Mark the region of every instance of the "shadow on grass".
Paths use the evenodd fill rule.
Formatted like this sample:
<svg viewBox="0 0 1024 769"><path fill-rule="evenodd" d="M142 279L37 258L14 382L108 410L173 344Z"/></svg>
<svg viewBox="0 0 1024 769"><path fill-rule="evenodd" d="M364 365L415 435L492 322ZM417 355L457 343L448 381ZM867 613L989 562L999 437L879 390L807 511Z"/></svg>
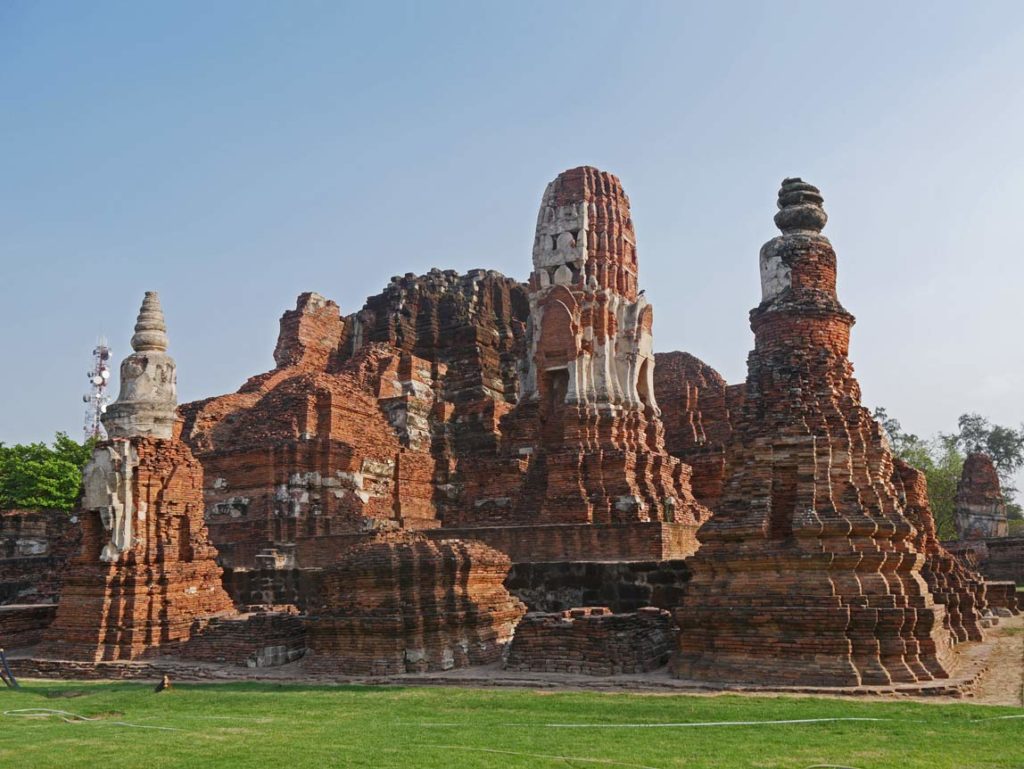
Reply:
<svg viewBox="0 0 1024 769"><path fill-rule="evenodd" d="M359 694L390 693L421 688L395 685L313 684L282 682L181 682L172 681L171 693L178 691L234 692L257 693L305 692L316 693L341 692ZM124 681L73 681L23 680L19 689L0 689L3 692L47 699L76 698L98 693L137 692L141 690L153 690L157 682L155 678L151 681L144 680Z"/></svg>

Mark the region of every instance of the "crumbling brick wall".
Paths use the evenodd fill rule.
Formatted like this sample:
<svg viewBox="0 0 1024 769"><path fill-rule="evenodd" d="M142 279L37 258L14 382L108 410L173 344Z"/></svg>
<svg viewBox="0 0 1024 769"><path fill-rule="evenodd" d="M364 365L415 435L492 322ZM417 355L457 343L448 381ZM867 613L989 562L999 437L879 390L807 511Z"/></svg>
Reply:
<svg viewBox="0 0 1024 769"><path fill-rule="evenodd" d="M221 662L250 667L266 667L286 664L302 657L306 645L304 624L296 610L258 612L229 616L196 618L189 639L178 652L179 656L189 659L213 662Z"/></svg>
<svg viewBox="0 0 1024 769"><path fill-rule="evenodd" d="M676 628L668 611L652 607L642 608L634 613L614 614L606 607L583 607L556 613L532 613L525 616L516 629L505 666L509 670L592 675L610 675L644 673L662 666L667 662L674 647Z"/></svg>
<svg viewBox="0 0 1024 769"><path fill-rule="evenodd" d="M55 510L26 510L12 509L0 511L0 605L7 603L30 604L55 602L59 594L65 566L78 547L81 531L74 516L65 511Z"/></svg>

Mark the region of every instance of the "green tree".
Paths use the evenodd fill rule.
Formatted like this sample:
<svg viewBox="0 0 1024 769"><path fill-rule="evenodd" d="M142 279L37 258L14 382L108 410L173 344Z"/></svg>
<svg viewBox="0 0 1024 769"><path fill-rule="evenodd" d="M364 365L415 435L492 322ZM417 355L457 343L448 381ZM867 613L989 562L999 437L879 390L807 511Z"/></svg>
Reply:
<svg viewBox="0 0 1024 769"><path fill-rule="evenodd" d="M965 457L960 450L956 436L939 435L926 441L916 435L903 432L900 422L889 415L884 408L877 408L874 413L875 420L879 421L888 437L894 455L924 472L927 480L929 502L940 540L956 538L955 521L955 496Z"/></svg>
<svg viewBox="0 0 1024 769"><path fill-rule="evenodd" d="M40 508L70 511L77 505L82 479L82 470L91 455L94 441L90 440L83 444L78 443L63 433L57 433L52 446L47 446L44 442L6 446L0 442L0 508Z"/></svg>

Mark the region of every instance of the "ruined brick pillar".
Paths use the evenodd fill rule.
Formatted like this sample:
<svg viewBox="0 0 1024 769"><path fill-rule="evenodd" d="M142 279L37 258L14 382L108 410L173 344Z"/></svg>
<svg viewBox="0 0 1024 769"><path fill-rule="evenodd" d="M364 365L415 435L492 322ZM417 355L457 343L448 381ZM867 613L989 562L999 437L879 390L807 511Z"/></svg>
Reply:
<svg viewBox="0 0 1024 769"><path fill-rule="evenodd" d="M132 341L133 353L122 363L120 396L103 418L110 440L98 444L83 473L84 493L81 503L82 548L69 564L54 623L48 628L38 653L50 657L91 661L135 659L157 648L168 649L189 639L193 620L235 608L221 585L221 572L203 520L203 471L187 446L173 436L176 373L173 359L166 354L167 344L163 315L155 292L147 292Z"/></svg>
<svg viewBox="0 0 1024 769"><path fill-rule="evenodd" d="M1008 536L1008 522L999 478L991 457L984 453L975 451L969 454L964 463L956 494L955 524L959 540L971 540Z"/></svg>
<svg viewBox="0 0 1024 769"><path fill-rule="evenodd" d="M860 390L847 354L853 319L836 296L836 255L822 231L827 219L818 189L798 179L786 179L781 187L775 221L783 234L766 243L760 253L762 301L750 314L756 344L748 359L748 375L726 454L727 476L720 506L698 532L701 548L691 561L694 575L676 619L681 627L679 651L672 668L679 678L776 684L851 685L920 681L948 675L952 638L943 627L944 607L936 605L920 573L924 558L913 546L914 531L892 482L893 462L879 426L860 404Z"/></svg>

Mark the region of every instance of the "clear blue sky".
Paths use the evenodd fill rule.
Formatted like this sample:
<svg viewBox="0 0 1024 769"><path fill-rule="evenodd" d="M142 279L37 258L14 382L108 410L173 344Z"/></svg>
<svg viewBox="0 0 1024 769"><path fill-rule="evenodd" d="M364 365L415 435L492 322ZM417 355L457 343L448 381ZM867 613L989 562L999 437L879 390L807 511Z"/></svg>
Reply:
<svg viewBox="0 0 1024 769"><path fill-rule="evenodd" d="M167 315L183 401L235 390L248 376L271 368L278 318L302 290L318 290L352 313L396 273L490 267L522 279L528 275L535 213L545 184L563 169L588 163L619 174L633 203L643 284L654 304L656 348L689 350L739 382L752 341L746 314L759 300L758 249L772 235L775 192L782 177L796 174L822 187L840 263L840 298L857 317L852 354L867 406L884 405L915 433L950 430L964 410L1016 425L1023 419L1024 361L1020 342L1024 276L1024 3L907 2L587 3L73 2L1 1L0 8L0 308L7 382L0 441L47 439L60 429L79 437L90 352L98 334L108 335L118 362L124 355L143 290L159 290Z"/></svg>

